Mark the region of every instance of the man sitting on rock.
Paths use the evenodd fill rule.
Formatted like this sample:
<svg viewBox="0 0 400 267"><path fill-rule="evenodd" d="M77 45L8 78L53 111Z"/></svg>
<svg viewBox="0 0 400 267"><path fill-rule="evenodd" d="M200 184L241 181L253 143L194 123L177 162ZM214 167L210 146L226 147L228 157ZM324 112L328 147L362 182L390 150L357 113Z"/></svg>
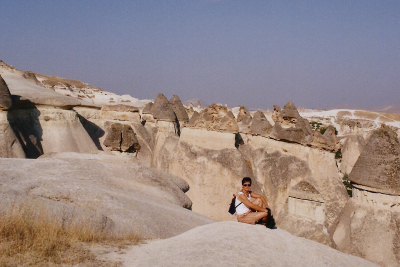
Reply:
<svg viewBox="0 0 400 267"><path fill-rule="evenodd" d="M251 191L250 192L251 186L251 178L245 176L242 180L242 190L237 194L235 202L237 216L237 220L243 223L254 224L259 221L266 222L268 217L268 212L267 208L270 209L264 197ZM265 208L262 207L265 206Z"/></svg>

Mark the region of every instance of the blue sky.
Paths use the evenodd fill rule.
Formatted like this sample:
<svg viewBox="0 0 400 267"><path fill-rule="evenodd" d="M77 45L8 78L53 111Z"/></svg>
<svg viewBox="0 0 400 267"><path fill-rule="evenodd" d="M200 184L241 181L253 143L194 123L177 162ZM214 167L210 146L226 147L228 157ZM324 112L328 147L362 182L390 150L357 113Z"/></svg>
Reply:
<svg viewBox="0 0 400 267"><path fill-rule="evenodd" d="M298 107L319 108L329 108L341 105L349 105L368 109L400 102L400 1L340 1L307 0L291 1L182 0L144 1L73 1L33 1L1 0L0 5L0 59L19 69L80 80L118 94L128 94L139 98L154 99L160 91L169 98L175 93L183 100L198 98L210 103L226 103L231 106L243 105L249 108L272 108L273 104L283 105L291 99Z"/></svg>

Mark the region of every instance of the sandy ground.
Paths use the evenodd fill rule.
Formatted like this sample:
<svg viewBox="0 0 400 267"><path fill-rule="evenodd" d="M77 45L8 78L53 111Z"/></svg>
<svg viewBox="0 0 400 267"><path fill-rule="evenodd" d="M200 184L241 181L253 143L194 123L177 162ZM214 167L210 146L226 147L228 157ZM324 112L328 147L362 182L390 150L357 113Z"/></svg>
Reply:
<svg viewBox="0 0 400 267"><path fill-rule="evenodd" d="M249 225L236 222L219 222L197 227L177 236L166 239L151 240L142 245L130 247L124 251L107 253L100 256L105 260L117 262L121 262L123 266L129 267L140 266L245 266L295 266L299 267L304 266L378 266L372 263L360 258L342 253L329 247L307 239L296 237L281 229L270 230L260 225Z"/></svg>

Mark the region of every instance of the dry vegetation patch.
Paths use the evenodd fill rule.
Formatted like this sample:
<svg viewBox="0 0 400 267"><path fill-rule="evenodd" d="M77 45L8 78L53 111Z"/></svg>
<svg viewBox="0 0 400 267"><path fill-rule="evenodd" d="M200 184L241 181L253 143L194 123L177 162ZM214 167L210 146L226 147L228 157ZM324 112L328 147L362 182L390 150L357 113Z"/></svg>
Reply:
<svg viewBox="0 0 400 267"><path fill-rule="evenodd" d="M122 231L118 233L110 230L102 230L97 226L88 218L80 218L72 216L68 221L64 220L58 214L53 214L33 201L33 202L14 205L7 209L0 212L0 266L8 267L15 266L118 266L118 263L106 262L97 259L95 254L89 249L93 245L101 245L113 248L117 250L124 248L129 245L137 245L141 240L140 236L132 231Z"/></svg>

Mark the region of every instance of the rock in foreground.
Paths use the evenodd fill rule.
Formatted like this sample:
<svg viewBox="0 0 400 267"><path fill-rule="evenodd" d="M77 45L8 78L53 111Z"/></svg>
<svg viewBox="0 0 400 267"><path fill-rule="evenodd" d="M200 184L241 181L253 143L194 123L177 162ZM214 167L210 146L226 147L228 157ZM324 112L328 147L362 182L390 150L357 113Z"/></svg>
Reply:
<svg viewBox="0 0 400 267"><path fill-rule="evenodd" d="M147 244L132 248L124 255L115 255L115 259L122 260L125 267L144 266L220 266L294 266L299 267L320 266L361 266L365 267L379 266L360 258L345 254L331 248L303 238L296 237L281 229L270 230L260 225L255 226L234 222L219 222L198 227L182 234L168 239L153 241Z"/></svg>
<svg viewBox="0 0 400 267"><path fill-rule="evenodd" d="M9 203L24 201L30 203L34 200L49 211L53 210L62 217L76 216L81 217L87 216L98 217L98 223L106 224L116 230L132 229L144 238L162 238L171 237L203 224L213 222L210 219L188 210L192 204L189 198L184 194L189 188L185 181L173 175L157 170L148 168L139 163L135 158L100 154L61 153L59 154L47 154L38 159L0 159L0 196L1 204L0 209L4 209Z"/></svg>

